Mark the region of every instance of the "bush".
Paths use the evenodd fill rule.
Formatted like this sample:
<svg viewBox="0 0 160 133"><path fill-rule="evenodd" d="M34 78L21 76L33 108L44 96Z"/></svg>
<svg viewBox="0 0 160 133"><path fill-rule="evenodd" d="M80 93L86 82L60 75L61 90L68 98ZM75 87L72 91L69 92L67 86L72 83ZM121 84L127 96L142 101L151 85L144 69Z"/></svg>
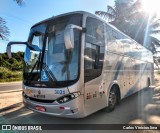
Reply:
<svg viewBox="0 0 160 133"><path fill-rule="evenodd" d="M158 69L157 74L160 74L160 70L159 71Z"/></svg>
<svg viewBox="0 0 160 133"><path fill-rule="evenodd" d="M22 80L22 72L20 71L12 71L6 68L2 67L0 67L0 82L9 81L17 81Z"/></svg>
<svg viewBox="0 0 160 133"><path fill-rule="evenodd" d="M15 81L22 80L22 76L23 64L23 59L24 53L22 52L16 52L18 53L14 53L12 54L13 58L9 59L6 53L0 53L0 82L13 81Z"/></svg>
<svg viewBox="0 0 160 133"><path fill-rule="evenodd" d="M13 58L9 59L6 53L0 53L0 67L3 67L9 69L13 71L22 71L23 69L23 57L24 53L22 52L19 52L11 54L13 55Z"/></svg>

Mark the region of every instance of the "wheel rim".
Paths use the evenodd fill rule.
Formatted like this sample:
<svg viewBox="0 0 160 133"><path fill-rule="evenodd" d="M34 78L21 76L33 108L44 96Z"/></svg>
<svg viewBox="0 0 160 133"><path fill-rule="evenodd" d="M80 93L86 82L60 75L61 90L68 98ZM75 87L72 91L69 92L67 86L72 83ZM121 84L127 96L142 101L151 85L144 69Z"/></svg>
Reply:
<svg viewBox="0 0 160 133"><path fill-rule="evenodd" d="M117 98L115 92L113 91L110 92L109 101L109 105L112 109L116 104Z"/></svg>

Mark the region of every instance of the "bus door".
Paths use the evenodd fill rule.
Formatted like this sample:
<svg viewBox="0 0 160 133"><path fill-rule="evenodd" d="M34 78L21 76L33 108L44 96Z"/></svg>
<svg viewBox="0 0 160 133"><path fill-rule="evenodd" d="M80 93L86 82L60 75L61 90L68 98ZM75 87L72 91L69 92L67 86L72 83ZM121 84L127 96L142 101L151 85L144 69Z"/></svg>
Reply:
<svg viewBox="0 0 160 133"><path fill-rule="evenodd" d="M86 21L86 36L85 40L84 57L84 73L85 91L85 107L87 112L89 113L94 112L100 108L104 107L106 105L102 104L104 103L105 94L103 86L104 86L103 75L102 71L104 59L104 53L105 49L104 42L104 34L103 30L104 30L103 26L104 26L102 22L96 19L88 17Z"/></svg>

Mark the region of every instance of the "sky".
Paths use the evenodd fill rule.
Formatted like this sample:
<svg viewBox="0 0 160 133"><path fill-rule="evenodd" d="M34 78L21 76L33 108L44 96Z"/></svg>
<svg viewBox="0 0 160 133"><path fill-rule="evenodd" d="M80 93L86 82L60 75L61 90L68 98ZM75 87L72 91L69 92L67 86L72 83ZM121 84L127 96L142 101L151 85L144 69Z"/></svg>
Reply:
<svg viewBox="0 0 160 133"><path fill-rule="evenodd" d="M10 31L10 34L9 41L27 41L29 33L31 26L38 22L51 17L54 16L65 13L73 11L87 11L94 14L96 10L97 12L98 10L103 11L107 11L107 5L114 5L114 0L25 0L25 4L22 6L18 6L14 0L0 0L0 17L1 17L6 20L6 24ZM0 40L0 53L2 53L6 52L6 48L8 41L4 41ZM15 51L19 51L22 47L17 47L17 45L15 46L13 50Z"/></svg>

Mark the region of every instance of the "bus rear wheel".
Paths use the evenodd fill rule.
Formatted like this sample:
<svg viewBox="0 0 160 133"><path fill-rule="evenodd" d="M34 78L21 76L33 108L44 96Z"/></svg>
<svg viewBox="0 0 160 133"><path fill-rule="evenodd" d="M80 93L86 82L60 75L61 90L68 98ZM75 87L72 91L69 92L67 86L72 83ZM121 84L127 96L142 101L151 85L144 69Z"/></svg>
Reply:
<svg viewBox="0 0 160 133"><path fill-rule="evenodd" d="M117 103L118 98L117 93L115 88L112 88L109 94L108 104L107 111L110 112L114 110Z"/></svg>

